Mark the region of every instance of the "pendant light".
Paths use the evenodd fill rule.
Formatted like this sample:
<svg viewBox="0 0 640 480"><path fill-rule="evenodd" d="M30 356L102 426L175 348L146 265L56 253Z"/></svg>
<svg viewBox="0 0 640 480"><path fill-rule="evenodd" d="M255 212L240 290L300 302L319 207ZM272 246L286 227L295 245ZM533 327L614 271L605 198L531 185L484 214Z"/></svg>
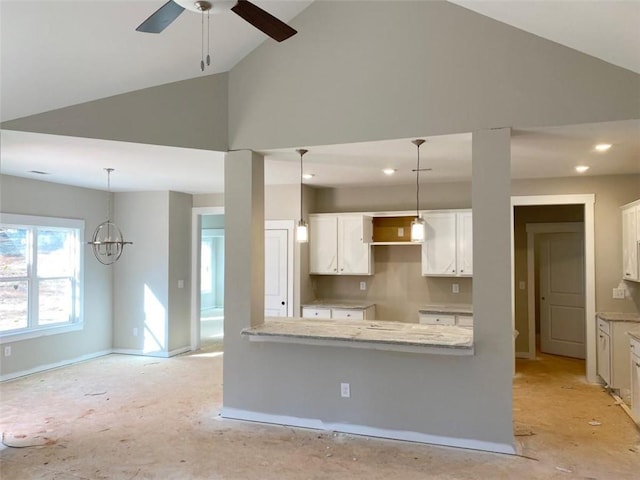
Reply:
<svg viewBox="0 0 640 480"><path fill-rule="evenodd" d="M416 217L411 224L411 242L422 243L425 239L425 221L421 218L419 210L419 184L420 162L420 146L426 141L423 139L416 139L411 141L417 148L417 166L415 170L416 174Z"/></svg>
<svg viewBox="0 0 640 480"><path fill-rule="evenodd" d="M297 225L296 232L296 239L298 243L308 243L308 227L307 223L303 220L303 156L309 151L305 149L297 149L296 151L300 156L300 219Z"/></svg>
<svg viewBox="0 0 640 480"><path fill-rule="evenodd" d="M112 168L105 168L107 175L107 189L109 196L107 216L107 220L99 225L94 232L92 239L88 244L92 246L93 253L98 261L105 265L110 265L116 262L122 254L124 246L133 242L124 241L121 231L111 219L112 208L111 203L110 176L114 169Z"/></svg>

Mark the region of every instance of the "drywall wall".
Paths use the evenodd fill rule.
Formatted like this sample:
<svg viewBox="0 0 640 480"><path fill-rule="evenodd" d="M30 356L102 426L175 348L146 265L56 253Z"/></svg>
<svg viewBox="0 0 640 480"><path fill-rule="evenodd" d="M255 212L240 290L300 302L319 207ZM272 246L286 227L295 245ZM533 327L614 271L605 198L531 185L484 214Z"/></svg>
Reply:
<svg viewBox="0 0 640 480"><path fill-rule="evenodd" d="M2 129L15 130L151 144L222 151L227 151L227 72L168 84L123 94L2 123Z"/></svg>
<svg viewBox="0 0 640 480"><path fill-rule="evenodd" d="M192 195L176 192L169 192L169 231L168 288L168 352L173 352L190 347L191 255L191 219Z"/></svg>
<svg viewBox="0 0 640 480"><path fill-rule="evenodd" d="M423 277L421 271L422 248L419 244L397 246L377 245L373 247L374 265L374 276L350 276L315 275L311 278L315 284L315 298L366 300L376 304L376 319L405 322L418 322L418 310L428 304L472 304L472 279L463 277L455 278L437 278ZM459 294L453 294L451 288L454 283L459 285ZM360 282L366 282L366 291L360 290Z"/></svg>
<svg viewBox="0 0 640 480"><path fill-rule="evenodd" d="M510 260L503 254L510 241L509 190L509 131L497 130L483 133L474 142L474 162L483 166L473 171L479 178L473 197L478 219L473 233L482 239L489 235L492 241L481 241L476 247L481 258L477 280L484 285L483 299L472 298L478 307L476 330L476 355L472 357L426 355L332 347L283 344L255 344L240 335L240 329L263 322L261 311L250 306L263 298L264 292L253 283L260 274L254 267L264 263L260 246L261 235L246 236L246 230L262 220L264 204L258 201L261 185L255 178L262 173L262 165L244 152L244 165L240 165L239 152L233 152L233 169L230 160L226 162L226 217L237 219L226 224L227 242L233 242L234 250L228 254L227 282L240 287L226 293L225 304L230 315L225 317L225 384L223 416L304 425L329 425L338 430L342 428L400 438L405 434L433 442L512 452L511 395L511 301L504 293L510 286ZM340 382L351 382L351 399L340 398Z"/></svg>
<svg viewBox="0 0 640 480"><path fill-rule="evenodd" d="M113 347L118 351L164 356L169 352L168 337L169 299L168 290L169 258L169 192L126 192L115 194L114 209L114 216L126 239L133 242L132 246L126 247L120 261L114 265L114 282L113 305L114 316L113 333ZM137 335L133 335L136 328Z"/></svg>
<svg viewBox="0 0 640 480"><path fill-rule="evenodd" d="M110 351L112 342L112 268L102 265L94 257L88 245L83 251L85 264L84 277L84 329L80 331L42 337L6 344L12 346L12 356L3 358L0 367L0 377L4 378L49 367L57 366ZM106 192L62 185L17 177L2 175L0 179L0 211L8 213L81 219L85 221L84 241L91 238L94 230L105 218L108 196Z"/></svg>
<svg viewBox="0 0 640 480"><path fill-rule="evenodd" d="M229 73L229 144L231 149L246 148L260 149L343 143L465 132L505 125L515 127L560 125L640 118L639 75L443 1L413 2L371 1L367 2L314 2L291 22L300 33L283 44L266 42L236 65Z"/></svg>
<svg viewBox="0 0 640 480"><path fill-rule="evenodd" d="M612 298L612 289L618 286L622 278L622 250L620 206L640 198L640 174L633 175L599 176L587 176L532 180L513 180L512 185L512 196L533 195L586 194L595 194L594 216L595 234L595 272L596 292L595 305L597 311L640 312L640 288L635 282L625 282L631 296L622 300Z"/></svg>

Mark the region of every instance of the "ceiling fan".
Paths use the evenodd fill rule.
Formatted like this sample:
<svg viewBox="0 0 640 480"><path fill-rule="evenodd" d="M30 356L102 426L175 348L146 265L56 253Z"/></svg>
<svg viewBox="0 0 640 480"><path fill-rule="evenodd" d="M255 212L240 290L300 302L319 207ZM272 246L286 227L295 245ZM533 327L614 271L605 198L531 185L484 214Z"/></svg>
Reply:
<svg viewBox="0 0 640 480"><path fill-rule="evenodd" d="M247 0L230 1L224 0L199 1L189 0L169 0L135 29L138 31L148 33L160 33L174 21L185 9L200 13L218 13L230 10L261 31L278 42L282 42L297 33L296 30L259 7Z"/></svg>

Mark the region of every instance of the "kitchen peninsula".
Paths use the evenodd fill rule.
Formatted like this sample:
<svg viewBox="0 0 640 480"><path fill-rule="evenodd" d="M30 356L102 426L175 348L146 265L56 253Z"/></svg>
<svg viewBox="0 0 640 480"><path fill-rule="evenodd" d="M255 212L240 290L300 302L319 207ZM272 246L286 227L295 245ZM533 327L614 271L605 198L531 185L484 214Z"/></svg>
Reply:
<svg viewBox="0 0 640 480"><path fill-rule="evenodd" d="M283 319L279 318L266 318L262 325L243 329L242 334L248 337L250 341L304 344L311 345L336 346L417 353L448 355L474 355L473 333L472 329L455 326L441 325L423 325L415 323L380 321L345 320L316 320L301 318Z"/></svg>

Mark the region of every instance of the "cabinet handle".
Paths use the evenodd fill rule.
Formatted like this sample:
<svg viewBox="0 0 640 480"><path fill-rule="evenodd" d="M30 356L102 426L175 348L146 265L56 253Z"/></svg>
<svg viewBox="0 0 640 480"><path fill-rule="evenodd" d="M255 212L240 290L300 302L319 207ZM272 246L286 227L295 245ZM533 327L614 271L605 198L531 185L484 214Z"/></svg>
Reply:
<svg viewBox="0 0 640 480"><path fill-rule="evenodd" d="M459 271L462 273L465 271L462 269Z"/></svg>
<svg viewBox="0 0 640 480"><path fill-rule="evenodd" d="M600 339L604 338L603 335L599 335L599 338L602 338Z"/></svg>
<svg viewBox="0 0 640 480"><path fill-rule="evenodd" d="M635 366L639 368L640 368L640 363L636 362L635 361Z"/></svg>

